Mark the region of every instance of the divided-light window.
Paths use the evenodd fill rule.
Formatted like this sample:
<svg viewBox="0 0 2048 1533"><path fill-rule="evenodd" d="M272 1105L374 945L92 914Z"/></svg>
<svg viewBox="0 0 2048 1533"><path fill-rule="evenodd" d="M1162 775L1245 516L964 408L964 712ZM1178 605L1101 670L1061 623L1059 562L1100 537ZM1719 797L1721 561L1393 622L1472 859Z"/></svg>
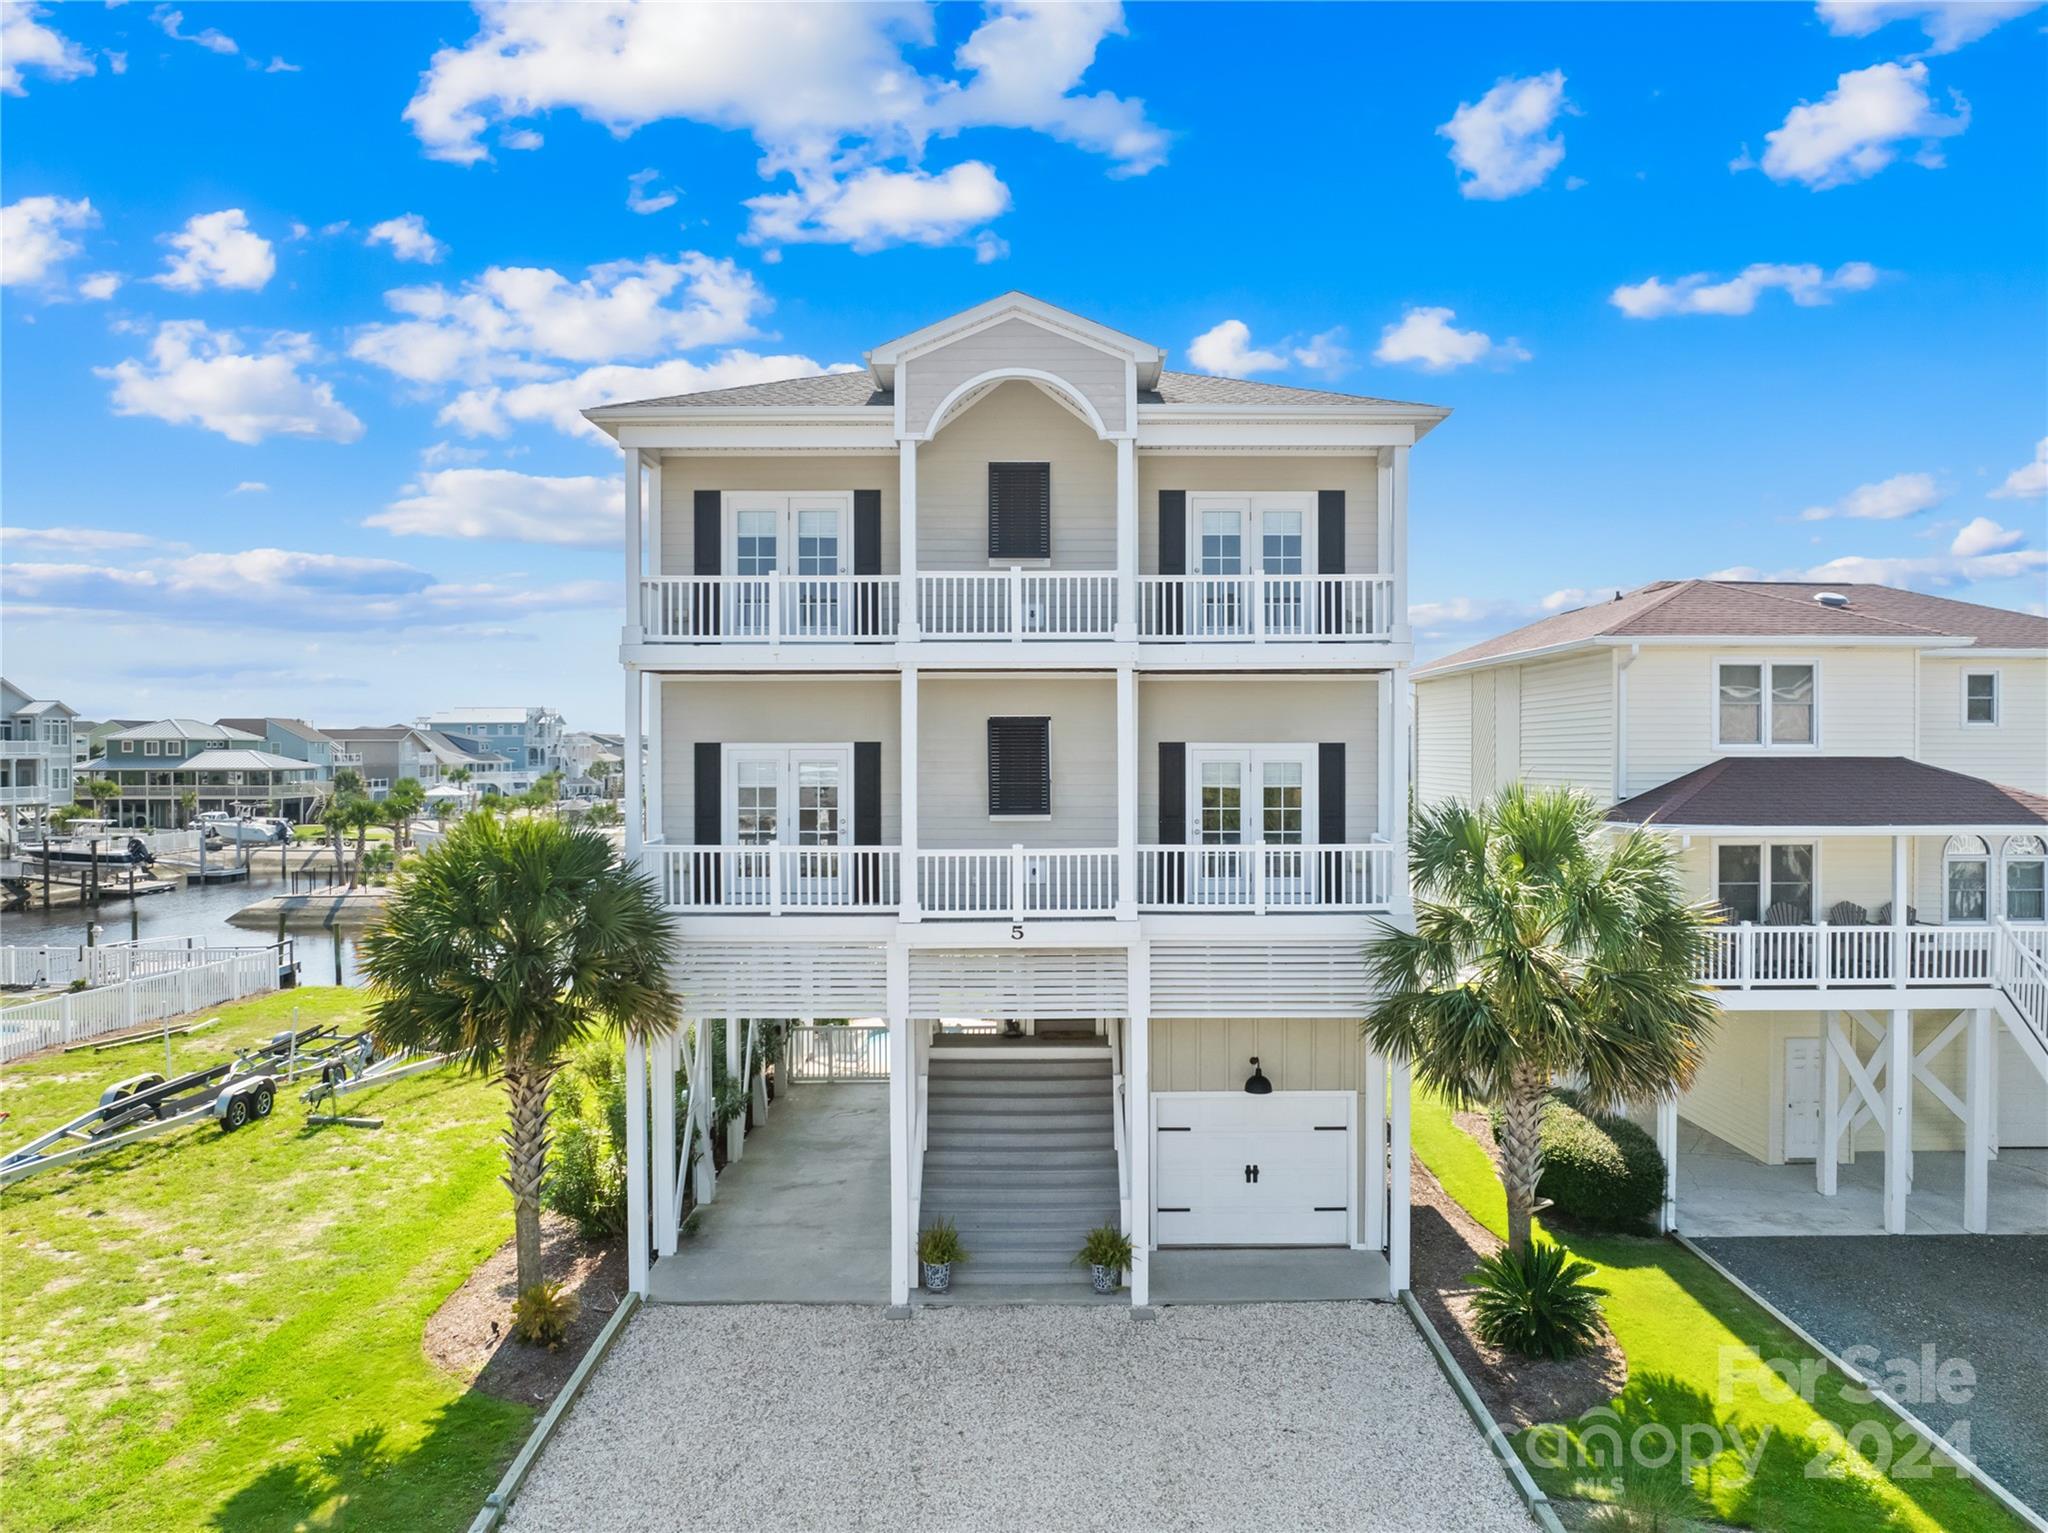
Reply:
<svg viewBox="0 0 2048 1533"><path fill-rule="evenodd" d="M1810 662L1722 662L1717 668L1716 727L1717 743L1722 746L1776 746L1811 745L1816 742L1816 667Z"/></svg>

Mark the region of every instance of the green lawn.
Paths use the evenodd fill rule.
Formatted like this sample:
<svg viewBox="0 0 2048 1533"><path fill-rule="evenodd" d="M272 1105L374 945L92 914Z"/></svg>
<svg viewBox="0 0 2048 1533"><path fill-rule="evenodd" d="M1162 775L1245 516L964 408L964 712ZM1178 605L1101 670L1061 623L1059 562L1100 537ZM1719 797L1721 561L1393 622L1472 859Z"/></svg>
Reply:
<svg viewBox="0 0 2048 1533"><path fill-rule="evenodd" d="M347 1098L354 1111L386 1119L383 1130L307 1127L296 1093L280 1097L274 1117L227 1136L210 1124L179 1130L0 1190L0 1524L13 1533L53 1529L463 1529L534 1420L528 1408L467 1391L422 1355L424 1322L472 1269L510 1234L510 1203L500 1184L500 1095L479 1080L438 1072ZM0 1143L16 1144L90 1106L104 1082L164 1065L160 1043L71 1055L0 1069ZM309 988L222 1008L223 1024L172 1044L180 1070L215 1061L292 1023L353 1022L361 992Z"/></svg>
<svg viewBox="0 0 2048 1533"><path fill-rule="evenodd" d="M1704 1464L1693 1474L1693 1489L1722 1521L1775 1533L1870 1533L1883 1528L1922 1533L2009 1533L2021 1524L1977 1486L1949 1468L1928 1466L1883 1407L1844 1400L1844 1381L1805 1345L1705 1264L1669 1240L1545 1232L1599 1267L1609 1325L1628 1358L1629 1382L1612 1409L1624 1437L1658 1425L1680 1440L1692 1425ZM1454 1124L1443 1103L1418 1089L1413 1098L1413 1148L1451 1196L1497 1236L1505 1236L1505 1194L1483 1149ZM1522 1434L1516 1444L1548 1494L1568 1497L1593 1490L1577 1470L1546 1467L1532 1451L1532 1434ZM1759 1385L1756 1359L1784 1360L1815 1374L1812 1403L1778 1384ZM1738 1434L1757 1467L1752 1478L1730 1452L1708 1458L1708 1425L1728 1441ZM1841 1435L1865 1421L1855 1440L1868 1454L1848 1448ZM1651 1457L1661 1456L1664 1433L1651 1432ZM1880 1435L1891 1445L1890 1474L1886 1474Z"/></svg>

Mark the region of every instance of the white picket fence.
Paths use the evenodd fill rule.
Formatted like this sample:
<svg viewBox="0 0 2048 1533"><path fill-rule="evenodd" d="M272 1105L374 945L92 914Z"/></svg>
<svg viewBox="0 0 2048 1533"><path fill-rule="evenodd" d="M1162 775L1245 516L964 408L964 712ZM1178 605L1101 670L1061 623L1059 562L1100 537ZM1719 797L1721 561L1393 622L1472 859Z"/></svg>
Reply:
<svg viewBox="0 0 2048 1533"><path fill-rule="evenodd" d="M233 949L230 956L98 987L0 1008L0 1064L43 1049L136 1028L277 988L280 962L276 948Z"/></svg>
<svg viewBox="0 0 2048 1533"><path fill-rule="evenodd" d="M869 1024L825 1025L797 1024L788 1029L787 1052L791 1082L866 1081L889 1079L889 1027Z"/></svg>
<svg viewBox="0 0 2048 1533"><path fill-rule="evenodd" d="M83 981L95 987L212 964L252 953L270 953L278 964L286 962L289 943L206 946L193 937L143 939L92 946L0 947L0 987L51 988Z"/></svg>

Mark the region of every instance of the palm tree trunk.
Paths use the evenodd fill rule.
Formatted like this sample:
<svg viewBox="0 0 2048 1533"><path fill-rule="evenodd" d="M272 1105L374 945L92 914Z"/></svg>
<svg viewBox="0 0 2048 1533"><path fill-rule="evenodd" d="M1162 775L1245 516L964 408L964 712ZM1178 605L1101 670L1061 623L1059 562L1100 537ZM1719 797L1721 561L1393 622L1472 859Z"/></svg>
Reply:
<svg viewBox="0 0 2048 1533"><path fill-rule="evenodd" d="M1527 1254L1542 1163L1540 1124L1548 1083L1542 1071L1524 1065L1516 1069L1502 1111L1500 1138L1501 1173L1506 1195L1509 1249L1517 1256Z"/></svg>
<svg viewBox="0 0 2048 1533"><path fill-rule="evenodd" d="M522 1294L543 1280L541 1252L540 1197L548 1140L548 1092L551 1073L523 1065L507 1065L503 1075L509 1098L510 1125L503 1136L509 1170L503 1183L513 1195L515 1218L516 1288Z"/></svg>
<svg viewBox="0 0 2048 1533"><path fill-rule="evenodd" d="M359 820L356 826L355 835L355 854L348 887L351 892L357 887L358 880L361 875L365 848L367 824Z"/></svg>

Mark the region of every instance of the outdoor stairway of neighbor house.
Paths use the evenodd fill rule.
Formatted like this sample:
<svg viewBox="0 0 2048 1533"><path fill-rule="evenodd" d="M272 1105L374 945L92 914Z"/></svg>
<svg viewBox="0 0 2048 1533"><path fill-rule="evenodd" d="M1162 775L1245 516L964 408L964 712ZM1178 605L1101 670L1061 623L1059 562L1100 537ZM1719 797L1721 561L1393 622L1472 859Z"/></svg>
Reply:
<svg viewBox="0 0 2048 1533"><path fill-rule="evenodd" d="M1072 1262L1088 1230L1119 1219L1119 1176L1112 1124L1112 1074L1109 1050L1103 1044L1014 1044L991 1039L957 1043L941 1038L929 1054L928 1109L920 1217L925 1226L945 1218L955 1223L970 1259L954 1270L953 1285L971 1292L1033 1285L1086 1286L1088 1274Z"/></svg>

